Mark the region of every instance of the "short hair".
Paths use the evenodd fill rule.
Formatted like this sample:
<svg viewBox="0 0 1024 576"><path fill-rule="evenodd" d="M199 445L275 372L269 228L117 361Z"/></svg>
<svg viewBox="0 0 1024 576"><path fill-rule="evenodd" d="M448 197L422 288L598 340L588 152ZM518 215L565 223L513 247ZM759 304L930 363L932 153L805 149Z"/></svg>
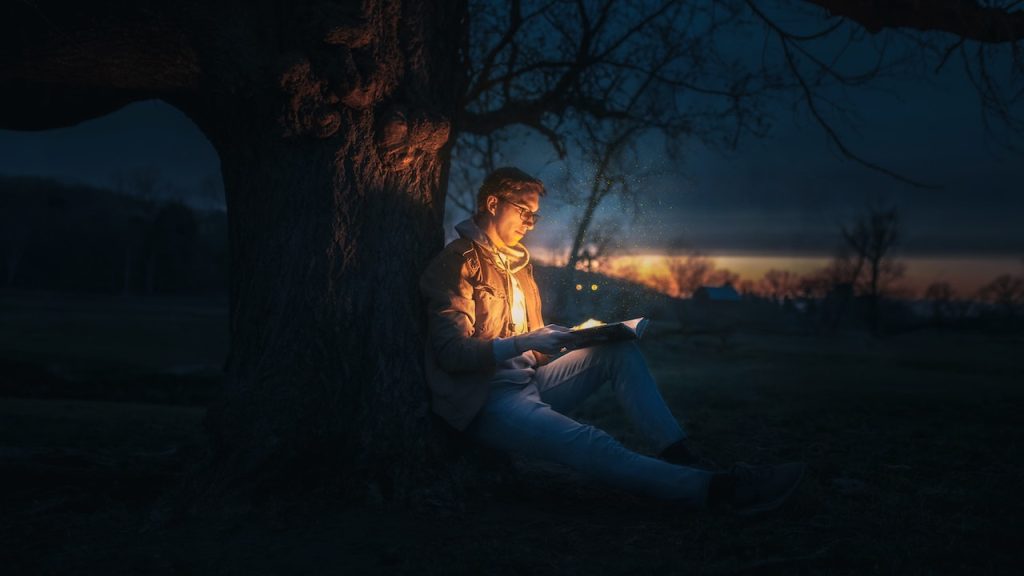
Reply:
<svg viewBox="0 0 1024 576"><path fill-rule="evenodd" d="M476 206L478 214L485 212L486 199L490 196L507 199L512 195L533 192L537 192L541 197L547 194L542 182L536 178L515 167L502 167L496 169L485 178L478 192Z"/></svg>

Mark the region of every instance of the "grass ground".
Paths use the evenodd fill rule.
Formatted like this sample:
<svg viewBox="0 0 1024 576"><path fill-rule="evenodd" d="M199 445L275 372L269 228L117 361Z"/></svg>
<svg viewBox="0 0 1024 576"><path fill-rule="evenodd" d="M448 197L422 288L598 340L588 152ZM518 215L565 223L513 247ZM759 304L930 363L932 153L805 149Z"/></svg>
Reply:
<svg viewBox="0 0 1024 576"><path fill-rule="evenodd" d="M53 293L0 292L0 360L25 362L43 366L58 373L83 378L95 373L117 378L138 374L197 372L221 367L226 354L228 338L227 312L225 305L207 300L188 300L152 297L113 297L102 295L73 295Z"/></svg>
<svg viewBox="0 0 1024 576"><path fill-rule="evenodd" d="M703 452L720 463L806 460L810 471L795 499L777 515L751 520L704 512L690 513L595 485L561 469L521 462L517 480L497 488L493 497L458 510L397 511L327 504L314 510L251 509L207 520L162 524L152 518L160 493L174 482L174 471L152 478L133 471L75 471L67 465L80 450L94 454L161 453L197 443L202 437L202 406L23 397L0 397L0 461L5 489L0 492L0 558L6 573L331 574L566 574L744 573L829 574L1016 574L1023 565L1024 501L1019 494L1024 482L1024 362L1020 337L922 333L879 339L848 335L826 338L738 333L730 337L674 335L642 344L665 396ZM145 349L152 344L125 335L138 318L168 318L167 331L214 334L223 318L206 312L192 316L142 308L130 314L109 311L105 318L136 318L107 326L104 338L82 345L107 351L103 364L117 365L122 344ZM171 350L177 340L164 333L148 352L128 354L135 369L214 361L216 343L185 343L192 351ZM601 390L578 410L577 417L602 427L638 450L647 448L618 410L610 390ZM0 357L28 341L11 336L15 326L40 331L36 343L49 341L33 321L11 322L0 300ZM55 451L62 474L41 474L38 467L19 467L18 450ZM55 354L88 359L71 336ZM44 318L41 325L69 326L58 318ZM84 319L85 312L56 312Z"/></svg>

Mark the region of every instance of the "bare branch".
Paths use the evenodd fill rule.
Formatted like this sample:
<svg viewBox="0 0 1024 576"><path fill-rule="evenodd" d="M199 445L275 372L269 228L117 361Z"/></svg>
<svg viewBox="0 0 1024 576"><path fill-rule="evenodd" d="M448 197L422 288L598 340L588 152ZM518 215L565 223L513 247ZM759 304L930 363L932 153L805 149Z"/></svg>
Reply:
<svg viewBox="0 0 1024 576"><path fill-rule="evenodd" d="M972 0L931 0L927 3L916 0L889 0L882 2L875 0L802 0L806 2L824 8L832 15L841 16L859 24L872 33L877 33L885 29L905 28L923 31L942 31L983 43L1006 43L1024 39L1024 12L1012 10L1016 2L1006 7L987 6Z"/></svg>
<svg viewBox="0 0 1024 576"><path fill-rule="evenodd" d="M800 85L803 95L803 99L814 119L825 132L829 139L837 148L843 156L865 167L916 187L934 189L940 188L933 184L929 184L912 179L868 160L850 150L838 133L820 111L816 102L820 97L815 94L800 71L791 51L787 39L779 34L779 38L789 69Z"/></svg>
<svg viewBox="0 0 1024 576"><path fill-rule="evenodd" d="M952 54L956 52L963 45L966 40L966 37L961 37L958 41L950 45L945 52L934 70L935 74L939 73Z"/></svg>

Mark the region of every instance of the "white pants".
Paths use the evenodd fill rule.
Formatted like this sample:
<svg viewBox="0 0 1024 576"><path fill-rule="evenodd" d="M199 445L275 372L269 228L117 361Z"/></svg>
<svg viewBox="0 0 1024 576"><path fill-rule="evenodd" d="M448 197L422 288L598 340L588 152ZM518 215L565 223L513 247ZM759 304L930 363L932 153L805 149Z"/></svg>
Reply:
<svg viewBox="0 0 1024 576"><path fill-rule="evenodd" d="M496 384L492 386L488 400L467 433L479 442L500 449L568 465L612 486L661 498L676 500L695 507L705 506L711 472L675 465L628 450L608 434L592 426L579 423L565 415L606 382L610 382L622 407L633 424L660 450L685 437L685 433L670 412L659 392L636 342L628 341L572 351L538 369L532 380L526 385Z"/></svg>

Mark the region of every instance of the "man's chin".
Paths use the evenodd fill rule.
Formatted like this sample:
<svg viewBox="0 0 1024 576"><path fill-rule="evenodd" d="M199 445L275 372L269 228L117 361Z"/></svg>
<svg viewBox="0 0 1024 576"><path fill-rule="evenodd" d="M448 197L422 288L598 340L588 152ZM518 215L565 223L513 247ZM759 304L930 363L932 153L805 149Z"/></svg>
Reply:
<svg viewBox="0 0 1024 576"><path fill-rule="evenodd" d="M512 233L508 238L503 240L506 246L513 247L518 246L525 236L520 234Z"/></svg>

